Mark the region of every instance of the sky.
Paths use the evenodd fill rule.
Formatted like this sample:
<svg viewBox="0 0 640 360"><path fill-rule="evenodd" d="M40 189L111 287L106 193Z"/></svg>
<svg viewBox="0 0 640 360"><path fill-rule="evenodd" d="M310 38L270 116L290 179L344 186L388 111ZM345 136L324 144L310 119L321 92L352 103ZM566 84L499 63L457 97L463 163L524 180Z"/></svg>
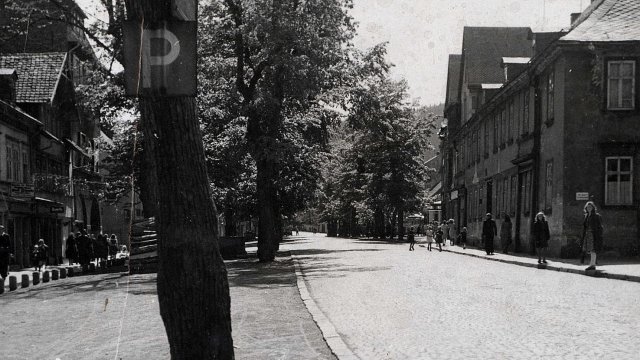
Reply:
<svg viewBox="0 0 640 360"><path fill-rule="evenodd" d="M570 13L580 12L589 5L590 0L439 0L354 0L355 6L352 14L359 23L359 34L355 43L358 48L367 48L381 42L388 42L388 58L395 66L392 74L397 78L403 77L409 82L411 96L418 99L422 105L430 105L444 102L446 83L448 54L461 54L463 26L520 26L531 27L533 31L556 31L570 26Z"/></svg>
<svg viewBox="0 0 640 360"><path fill-rule="evenodd" d="M557 31L570 26L570 13L580 12L589 5L590 0L354 0L352 15L359 24L358 35L354 42L357 47L365 49L382 42L388 42L388 58L395 66L392 72L393 78L405 78L410 85L410 95L424 105L431 105L443 102L445 93L448 55L461 53L463 26L523 26L530 27L535 31ZM90 17L96 13L96 0L77 0Z"/></svg>

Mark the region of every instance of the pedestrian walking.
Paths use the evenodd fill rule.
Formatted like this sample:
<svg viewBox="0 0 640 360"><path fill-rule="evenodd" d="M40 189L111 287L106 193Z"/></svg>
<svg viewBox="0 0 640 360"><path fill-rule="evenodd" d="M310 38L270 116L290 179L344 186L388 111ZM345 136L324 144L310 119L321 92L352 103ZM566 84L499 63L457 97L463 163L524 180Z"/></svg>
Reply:
<svg viewBox="0 0 640 360"><path fill-rule="evenodd" d="M432 228L430 225L426 227L426 231L425 231L427 242L427 249L428 251L432 251L432 244L434 241L434 233Z"/></svg>
<svg viewBox="0 0 640 360"><path fill-rule="evenodd" d="M76 239L73 233L70 233L66 241L66 248L65 255L69 261L69 265L71 265L77 262L78 262L78 251L77 246Z"/></svg>
<svg viewBox="0 0 640 360"><path fill-rule="evenodd" d="M483 223L482 237L487 255L494 255L494 239L497 234L497 227L495 222L492 218L492 214L487 212L485 221Z"/></svg>
<svg viewBox="0 0 640 360"><path fill-rule="evenodd" d="M0 277L6 279L9 273L9 268L10 260L13 255L13 250L11 240L9 235L5 231L5 227L2 225L0 225L0 230L2 233L0 236Z"/></svg>
<svg viewBox="0 0 640 360"><path fill-rule="evenodd" d="M43 271L46 267L48 261L49 247L45 243L44 239L39 239L38 244L34 246L35 251L34 252L34 260L36 271Z"/></svg>
<svg viewBox="0 0 640 360"><path fill-rule="evenodd" d="M436 230L435 240L438 246L440 252L442 251L443 233L442 225L441 225L437 227Z"/></svg>
<svg viewBox="0 0 640 360"><path fill-rule="evenodd" d="M454 242L457 237L455 228L455 224L453 219L449 219L448 223L449 235L448 237L450 242L450 245L454 246Z"/></svg>
<svg viewBox="0 0 640 360"><path fill-rule="evenodd" d="M87 235L84 229L80 231L82 232L77 232L76 235L77 244L79 261L83 268L83 271L86 271L90 262L93 257L93 245L90 238Z"/></svg>
<svg viewBox="0 0 640 360"><path fill-rule="evenodd" d="M601 215L598 213L596 205L593 201L590 201L585 204L584 211L584 216L582 240L583 248L583 252L589 252L590 256L590 265L584 270L596 270L596 256L598 252L602 251L603 243L603 228Z"/></svg>
<svg viewBox="0 0 640 360"><path fill-rule="evenodd" d="M550 233L548 224L545 216L543 212L539 212L536 216L535 221L533 225L533 233L534 241L538 257L538 264L543 264L541 263L547 264L546 257L546 251L550 237Z"/></svg>
<svg viewBox="0 0 640 360"><path fill-rule="evenodd" d="M102 234L98 234L94 241L94 247L95 255L97 259L97 265L100 265L102 267L107 267L107 262L109 255L109 241L106 235Z"/></svg>
<svg viewBox="0 0 640 360"><path fill-rule="evenodd" d="M448 221L446 220L444 221L443 221L441 226L442 234L442 243L446 246L447 241L449 236L449 230Z"/></svg>
<svg viewBox="0 0 640 360"><path fill-rule="evenodd" d="M512 242L512 224L510 216L508 214L504 214L504 219L501 225L500 234L501 241L504 254L508 254L509 248Z"/></svg>
<svg viewBox="0 0 640 360"><path fill-rule="evenodd" d="M110 260L109 260L112 264L116 259L117 261L117 254L119 250L118 242L117 238L115 234L111 234L111 237L110 237L108 246L109 250L109 256Z"/></svg>
<svg viewBox="0 0 640 360"><path fill-rule="evenodd" d="M415 241L415 231L413 227L412 226L409 230L407 237L410 244L409 251L414 251Z"/></svg>
<svg viewBox="0 0 640 360"><path fill-rule="evenodd" d="M463 227L457 238L457 241L459 246L462 245L463 249L466 249L467 235L467 228L465 227Z"/></svg>

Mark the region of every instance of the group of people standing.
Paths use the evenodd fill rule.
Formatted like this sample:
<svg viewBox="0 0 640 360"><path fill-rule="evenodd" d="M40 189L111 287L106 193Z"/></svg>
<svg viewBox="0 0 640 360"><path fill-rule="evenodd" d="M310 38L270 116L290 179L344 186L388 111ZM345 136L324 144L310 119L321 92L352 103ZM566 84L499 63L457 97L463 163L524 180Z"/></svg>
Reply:
<svg viewBox="0 0 640 360"><path fill-rule="evenodd" d="M99 234L96 236L92 234L88 235L84 229L75 234L71 233L67 239L66 244L66 256L69 260L69 264L79 263L84 269L94 260L98 266L108 267L110 262L115 259L119 249L116 235L112 234L110 238L105 234Z"/></svg>
<svg viewBox="0 0 640 360"><path fill-rule="evenodd" d="M593 201L588 201L584 207L584 216L582 237L580 242L584 262L584 254L589 253L591 258L589 266L586 270L596 270L596 254L602 250L603 238L602 216L597 212L597 207ZM454 241L465 249L467 237L467 230L465 226L456 237L454 220L450 219L439 224L437 222L427 225L425 233L427 237L427 249L431 252L434 239L440 251L442 251L442 245L449 241L450 245L454 245ZM547 264L546 256L551 236L548 223L544 212L538 212L535 217L531 230L532 238L538 258L538 264ZM487 213L482 228L482 241L486 255L494 255L494 241L499 232L491 213ZM513 225L509 215L505 213L500 229L500 236L503 254L508 254L513 240ZM409 232L410 251L414 250L415 234L413 226Z"/></svg>
<svg viewBox="0 0 640 360"><path fill-rule="evenodd" d="M460 233L456 236L455 228L453 218L447 221L443 221L440 225L437 221L429 224L425 227L425 233L427 241L427 250L431 252L433 243L437 244L439 251L442 251L442 246L447 244L452 245L456 243L466 249L466 238L467 232L466 227L463 227ZM410 245L409 251L413 251L415 242L415 232L413 227L411 227L408 234L408 238Z"/></svg>

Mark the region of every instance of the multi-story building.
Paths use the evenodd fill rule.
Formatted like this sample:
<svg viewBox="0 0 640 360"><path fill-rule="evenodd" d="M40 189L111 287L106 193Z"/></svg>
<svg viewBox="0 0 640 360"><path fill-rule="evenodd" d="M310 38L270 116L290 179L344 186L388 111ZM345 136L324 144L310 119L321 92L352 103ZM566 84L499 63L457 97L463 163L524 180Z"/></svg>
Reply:
<svg viewBox="0 0 640 360"><path fill-rule="evenodd" d="M7 206L0 206L0 218L19 248L23 250L15 264L24 267L29 264L27 249L41 237L51 248L50 264L60 262L64 256L64 238L78 227L100 232L101 226L100 208L95 189L101 187L101 179L96 170L95 144L93 140L98 135L98 127L94 119L86 118L77 106L74 86L85 79L87 68L83 61L94 56L83 32L76 25L85 17L73 0L41 5L53 7L49 9L38 8L38 13L7 10L0 12L2 22L18 21L20 16L32 16L28 30L4 41L0 47L0 70L2 87L12 90L3 92L3 99L15 109L39 125L28 128L22 136L4 135L0 138L0 166L9 169L1 172L0 196L6 199ZM26 1L21 5L28 6L30 2Z"/></svg>
<svg viewBox="0 0 640 360"><path fill-rule="evenodd" d="M505 214L509 214L514 224L514 237L517 251L530 252L533 247L530 235L531 224L536 213L541 210L547 215L552 237L549 248L556 256L575 246L582 233L583 206L589 199L599 205L605 224L605 246L622 254L636 253L639 247L640 205L637 170L640 153L639 100L637 63L640 59L640 26L635 19L640 15L640 4L629 0L595 0L582 14L572 16L573 23L567 31L554 33L536 33L520 28L466 28L458 76L451 68L456 68L456 56L450 59L446 112L448 127L443 147L443 201L446 214L468 228L470 241L479 241L484 214L492 213L500 226Z"/></svg>

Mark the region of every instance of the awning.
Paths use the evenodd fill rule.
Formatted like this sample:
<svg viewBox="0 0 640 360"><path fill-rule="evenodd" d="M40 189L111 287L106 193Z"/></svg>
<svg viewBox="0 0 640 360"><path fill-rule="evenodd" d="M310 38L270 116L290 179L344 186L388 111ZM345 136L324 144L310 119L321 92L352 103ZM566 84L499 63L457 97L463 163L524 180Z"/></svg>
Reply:
<svg viewBox="0 0 640 360"><path fill-rule="evenodd" d="M53 200L37 197L36 197L33 199L37 202L39 202L52 205L64 206L65 205L61 203Z"/></svg>

